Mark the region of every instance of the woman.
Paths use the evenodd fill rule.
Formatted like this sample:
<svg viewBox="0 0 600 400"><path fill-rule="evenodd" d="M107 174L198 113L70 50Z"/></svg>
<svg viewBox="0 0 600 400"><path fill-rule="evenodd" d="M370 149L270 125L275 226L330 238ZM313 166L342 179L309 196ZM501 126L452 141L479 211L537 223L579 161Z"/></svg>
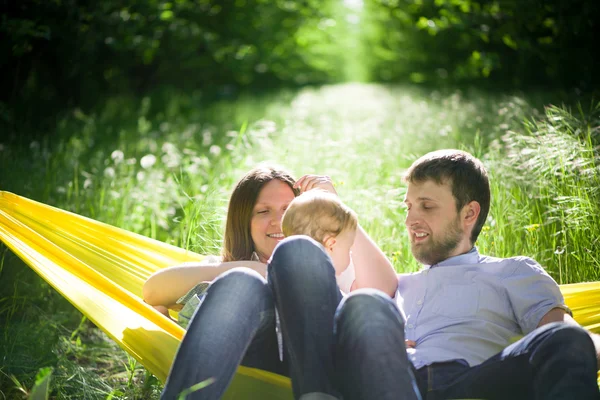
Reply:
<svg viewBox="0 0 600 400"><path fill-rule="evenodd" d="M237 185L231 196L227 218L222 262L210 266L203 264L189 264L165 269L153 275L144 285L143 300L152 305L174 305L179 298L201 281L213 281L200 307L196 310L176 356L163 393L165 399L176 398L181 391L212 377L218 378L211 385L194 393L192 398L217 399L224 393L239 364L289 376L288 357L281 358L275 328L275 309L272 288L265 280L266 265L278 243L282 240L281 219L286 207L298 193L318 187L336 193L329 177L311 175L303 176L297 183L287 172L270 167L259 167L246 174ZM375 287L391 295L396 291L396 275L388 260L360 227L352 252L356 276L353 287ZM298 279L307 279L298 271Z"/></svg>

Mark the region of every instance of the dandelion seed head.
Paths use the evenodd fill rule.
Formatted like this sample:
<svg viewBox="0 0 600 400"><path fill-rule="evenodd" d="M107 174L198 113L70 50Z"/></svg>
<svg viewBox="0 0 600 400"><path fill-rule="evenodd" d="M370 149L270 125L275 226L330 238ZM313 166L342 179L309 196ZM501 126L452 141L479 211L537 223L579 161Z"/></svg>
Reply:
<svg viewBox="0 0 600 400"><path fill-rule="evenodd" d="M204 130L202 133L202 145L206 147L212 144L212 134L210 130Z"/></svg>
<svg viewBox="0 0 600 400"><path fill-rule="evenodd" d="M111 153L111 158L116 165L117 165L124 161L124 153L120 150L116 150Z"/></svg>
<svg viewBox="0 0 600 400"><path fill-rule="evenodd" d="M166 153L170 153L177 152L177 148L174 144L169 142L164 142L161 148L162 152Z"/></svg>
<svg viewBox="0 0 600 400"><path fill-rule="evenodd" d="M104 171L104 177L111 179L115 177L115 172L114 168L110 167L107 167Z"/></svg>
<svg viewBox="0 0 600 400"><path fill-rule="evenodd" d="M156 157L152 154L147 154L140 159L140 166L141 164L142 168L147 169L153 166L156 162Z"/></svg>

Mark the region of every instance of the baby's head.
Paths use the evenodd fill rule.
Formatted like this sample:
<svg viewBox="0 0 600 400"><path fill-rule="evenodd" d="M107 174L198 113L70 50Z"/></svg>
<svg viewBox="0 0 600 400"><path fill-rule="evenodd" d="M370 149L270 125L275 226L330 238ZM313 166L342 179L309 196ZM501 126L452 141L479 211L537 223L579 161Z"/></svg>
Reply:
<svg viewBox="0 0 600 400"><path fill-rule="evenodd" d="M303 193L294 199L289 205L283 217L282 224L282 231L286 237L294 235L307 235L319 242L324 246L332 259L337 275L347 268L350 262L350 249L353 245L358 224L356 213L342 203L336 195L318 189L314 189Z"/></svg>

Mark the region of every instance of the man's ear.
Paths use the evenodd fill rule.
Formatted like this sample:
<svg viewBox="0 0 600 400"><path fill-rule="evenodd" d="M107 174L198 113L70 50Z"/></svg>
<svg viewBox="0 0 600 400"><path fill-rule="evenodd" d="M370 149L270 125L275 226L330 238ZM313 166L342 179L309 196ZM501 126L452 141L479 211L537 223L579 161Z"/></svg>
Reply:
<svg viewBox="0 0 600 400"><path fill-rule="evenodd" d="M323 241L323 245L330 251L332 251L336 243L336 238L337 237L328 235L327 237L326 235Z"/></svg>
<svg viewBox="0 0 600 400"><path fill-rule="evenodd" d="M476 222L481 211L481 205L476 201L470 201L463 209L463 221L467 226L471 225L475 225Z"/></svg>

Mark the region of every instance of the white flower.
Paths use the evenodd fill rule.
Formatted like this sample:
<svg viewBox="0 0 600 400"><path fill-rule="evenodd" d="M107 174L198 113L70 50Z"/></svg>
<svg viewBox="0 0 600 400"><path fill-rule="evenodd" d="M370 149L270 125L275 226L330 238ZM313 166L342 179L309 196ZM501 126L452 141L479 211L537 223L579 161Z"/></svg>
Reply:
<svg viewBox="0 0 600 400"><path fill-rule="evenodd" d="M111 179L115 177L115 170L111 167L107 167L104 171L104 176ZM91 182L90 183L91 185Z"/></svg>
<svg viewBox="0 0 600 400"><path fill-rule="evenodd" d="M124 153L120 150L116 150L111 153L111 159L115 162L113 163L117 164L121 163L124 159Z"/></svg>
<svg viewBox="0 0 600 400"><path fill-rule="evenodd" d="M153 166L156 162L156 158L154 155L150 154L143 156L140 161L140 166L141 164L142 168L147 169Z"/></svg>
<svg viewBox="0 0 600 400"><path fill-rule="evenodd" d="M212 145L209 150L209 153L215 156L219 156L221 153L221 149L220 147L216 145Z"/></svg>
<svg viewBox="0 0 600 400"><path fill-rule="evenodd" d="M208 130L204 130L202 134L203 140L202 139L202 144L203 146L207 146L211 144L212 142L212 135L210 131Z"/></svg>
<svg viewBox="0 0 600 400"><path fill-rule="evenodd" d="M164 144L163 142L162 148L161 148L164 153L173 153L177 152L177 147L173 144L169 142L165 142Z"/></svg>

